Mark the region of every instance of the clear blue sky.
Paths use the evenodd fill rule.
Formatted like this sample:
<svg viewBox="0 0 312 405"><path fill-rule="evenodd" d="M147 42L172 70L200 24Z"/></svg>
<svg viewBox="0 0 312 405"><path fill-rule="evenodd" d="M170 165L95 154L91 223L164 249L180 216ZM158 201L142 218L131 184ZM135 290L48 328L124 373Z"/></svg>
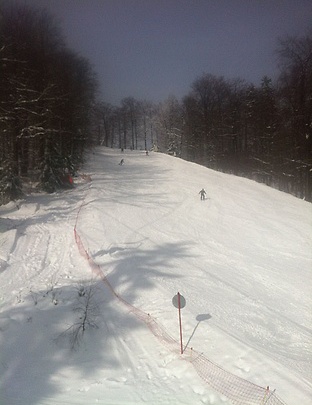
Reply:
<svg viewBox="0 0 312 405"><path fill-rule="evenodd" d="M179 98L187 94L193 81L203 73L210 73L228 78L240 78L258 84L264 75L274 78L277 73L276 54L277 39L286 35L302 36L312 29L312 0L307 0L19 0L27 4L45 7L53 13L58 19L69 46L89 59L98 75L103 99L117 105L121 99L128 96L154 101L162 101L172 94Z"/></svg>

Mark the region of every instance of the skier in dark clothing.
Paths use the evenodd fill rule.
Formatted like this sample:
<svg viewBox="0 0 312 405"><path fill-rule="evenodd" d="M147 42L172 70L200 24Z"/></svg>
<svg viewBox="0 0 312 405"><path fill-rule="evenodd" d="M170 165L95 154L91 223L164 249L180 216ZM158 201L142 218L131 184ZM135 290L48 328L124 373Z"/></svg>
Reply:
<svg viewBox="0 0 312 405"><path fill-rule="evenodd" d="M199 193L200 195L201 200L205 200L206 190L205 192L204 188L202 188Z"/></svg>
<svg viewBox="0 0 312 405"><path fill-rule="evenodd" d="M119 165L123 165L124 163L124 159L121 159L120 163L119 164Z"/></svg>

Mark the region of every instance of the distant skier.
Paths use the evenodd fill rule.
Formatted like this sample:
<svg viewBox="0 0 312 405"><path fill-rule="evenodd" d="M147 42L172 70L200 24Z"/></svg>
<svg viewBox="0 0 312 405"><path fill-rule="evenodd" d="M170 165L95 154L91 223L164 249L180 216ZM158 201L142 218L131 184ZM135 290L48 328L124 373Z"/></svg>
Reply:
<svg viewBox="0 0 312 405"><path fill-rule="evenodd" d="M205 188L202 188L199 193L200 195L201 200L205 200L206 192L204 189Z"/></svg>
<svg viewBox="0 0 312 405"><path fill-rule="evenodd" d="M124 159L121 159L120 163L118 164L122 166L124 163Z"/></svg>

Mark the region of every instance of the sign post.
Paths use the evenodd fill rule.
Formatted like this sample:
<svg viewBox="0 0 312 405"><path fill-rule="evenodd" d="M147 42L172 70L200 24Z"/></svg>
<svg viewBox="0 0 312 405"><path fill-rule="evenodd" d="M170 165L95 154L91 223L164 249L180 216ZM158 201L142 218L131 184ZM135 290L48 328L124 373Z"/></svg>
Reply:
<svg viewBox="0 0 312 405"><path fill-rule="evenodd" d="M177 295L174 296L172 300L173 305L177 308L178 308L179 320L180 338L181 355L182 353L183 355L183 350L182 331L181 310L181 308L184 308L186 304L186 301L184 297L178 292Z"/></svg>

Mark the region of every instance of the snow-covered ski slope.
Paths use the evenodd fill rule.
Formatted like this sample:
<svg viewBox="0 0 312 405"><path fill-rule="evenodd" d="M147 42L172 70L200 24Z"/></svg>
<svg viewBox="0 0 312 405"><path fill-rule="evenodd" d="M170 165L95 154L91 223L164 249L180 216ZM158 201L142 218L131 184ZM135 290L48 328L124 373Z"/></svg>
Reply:
<svg viewBox="0 0 312 405"><path fill-rule="evenodd" d="M99 147L90 153L83 171L87 176L77 179L75 189L51 195L32 195L19 202L0 207L0 405L105 404L109 405L154 404L232 404L225 394L227 384L232 384L226 375L234 375L262 387L270 386L287 405L308 405L312 403L312 276L312 204L249 180L221 173L166 155L141 151L118 151ZM76 319L77 287L85 283L94 286L99 311L96 320L98 328L88 329L78 350L71 351L66 337L60 336ZM222 368L220 378L225 389L218 393L199 376L193 364L191 348ZM131 308L136 308L149 316L177 343L175 348L165 340L159 339ZM182 311L183 343L185 354L180 355L178 312L171 302L178 291L186 298L186 306ZM116 295L99 279L96 269L100 269ZM74 229L87 253L83 257L76 243ZM208 199L200 201L199 190L204 186ZM130 304L125 306L115 295ZM117 165L124 157L124 166Z"/></svg>

